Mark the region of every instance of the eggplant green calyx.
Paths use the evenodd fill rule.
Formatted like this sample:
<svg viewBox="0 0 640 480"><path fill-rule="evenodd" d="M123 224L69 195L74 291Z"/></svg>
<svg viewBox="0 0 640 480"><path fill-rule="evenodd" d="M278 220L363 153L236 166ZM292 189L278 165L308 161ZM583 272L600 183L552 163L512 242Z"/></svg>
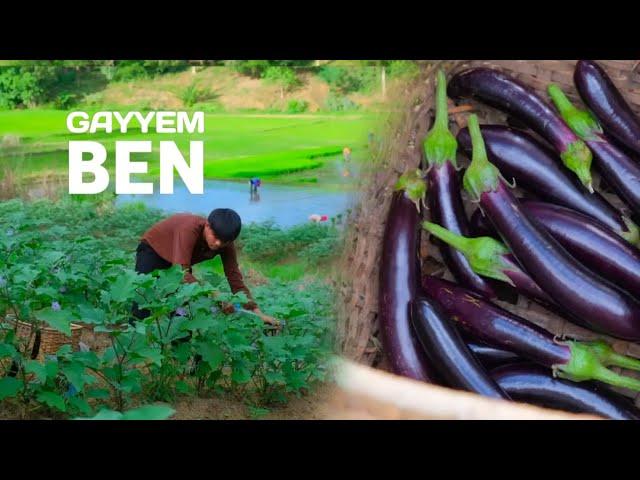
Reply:
<svg viewBox="0 0 640 480"><path fill-rule="evenodd" d="M583 140L590 141L601 141L602 128L592 115L588 112L577 109L569 100L559 87L551 83L548 88L548 92L554 104L569 127L580 139L572 142L568 144L566 149L561 154L561 159L565 166L576 174L583 185L593 194L591 170L592 154L590 150Z"/></svg>
<svg viewBox="0 0 640 480"><path fill-rule="evenodd" d="M627 217L623 216L622 218L627 228L627 232L621 231L617 233L630 243L636 245L636 246L640 245L640 229L636 223L635 223Z"/></svg>
<svg viewBox="0 0 640 480"><path fill-rule="evenodd" d="M404 191L407 197L413 201L419 210L420 202L423 200L427 190L427 185L422 170L417 169L415 170L410 170L401 175L395 186L395 190L400 190Z"/></svg>
<svg viewBox="0 0 640 480"><path fill-rule="evenodd" d="M421 224L425 230L462 253L469 263L473 271L482 276L506 282L513 285L512 280L503 272L508 271L518 271L519 267L512 262L507 256L510 253L507 247L499 241L490 237L480 237L472 238L463 236L455 233L436 224L426 221Z"/></svg>
<svg viewBox="0 0 640 480"><path fill-rule="evenodd" d="M427 134L423 142L423 147L426 159L429 166L438 165L442 165L447 161L451 162L453 166L457 168L456 158L457 146L457 141L453 134L449 131L448 124L448 112L446 88L446 78L444 71L440 70L437 75L436 100L436 116L434 126Z"/></svg>
<svg viewBox="0 0 640 480"><path fill-rule="evenodd" d="M570 143L565 150L560 156L564 165L575 174L583 185L588 189L590 193L594 193L591 171L592 155L586 144L580 140L577 141Z"/></svg>
<svg viewBox="0 0 640 480"><path fill-rule="evenodd" d="M482 193L496 190L499 184L500 178L500 172L494 165L490 163L486 154L485 144L480 131L477 116L473 113L468 120L468 127L472 142L472 160L463 177L463 184L465 189L474 200L479 200Z"/></svg>
<svg viewBox="0 0 640 480"><path fill-rule="evenodd" d="M550 84L548 88L548 92L551 98L562 117L569 126L573 132L583 140L588 141L600 141L603 130L596 118L588 111L579 109L573 105L561 89L556 84Z"/></svg>
<svg viewBox="0 0 640 480"><path fill-rule="evenodd" d="M554 365L554 371L561 377L577 382L589 380L597 380L615 386L640 391L640 380L615 373L615 372L607 368L600 358L602 352L600 347L594 347L593 344L571 341L565 342L569 346L571 353L571 357L568 363L563 365Z"/></svg>

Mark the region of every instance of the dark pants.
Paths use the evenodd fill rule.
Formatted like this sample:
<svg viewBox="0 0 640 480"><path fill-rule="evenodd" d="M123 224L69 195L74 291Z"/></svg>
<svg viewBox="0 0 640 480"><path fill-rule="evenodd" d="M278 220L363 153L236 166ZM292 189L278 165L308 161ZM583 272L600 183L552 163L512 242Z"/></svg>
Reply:
<svg viewBox="0 0 640 480"><path fill-rule="evenodd" d="M145 242L140 242L136 251L136 264L135 269L137 273L147 274L159 269L166 269L171 267L171 263L166 261L156 253L150 245ZM133 301L132 313L135 318L132 318L130 324L137 320L141 320L149 316L150 312L146 309L139 309L137 303Z"/></svg>

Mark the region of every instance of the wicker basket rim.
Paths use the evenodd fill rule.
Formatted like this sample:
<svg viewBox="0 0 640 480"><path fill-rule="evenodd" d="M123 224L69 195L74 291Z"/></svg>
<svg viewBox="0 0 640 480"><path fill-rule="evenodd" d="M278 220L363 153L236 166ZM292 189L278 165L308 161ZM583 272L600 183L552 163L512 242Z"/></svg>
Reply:
<svg viewBox="0 0 640 480"><path fill-rule="evenodd" d="M44 326L42 329L44 331L49 332L64 333L52 327L48 326ZM84 328L84 326L76 323L71 322L70 324L71 330L78 330ZM27 327L31 327L30 323L19 320L18 325ZM4 317L6 321L10 323L14 323L16 319L10 319L8 315Z"/></svg>

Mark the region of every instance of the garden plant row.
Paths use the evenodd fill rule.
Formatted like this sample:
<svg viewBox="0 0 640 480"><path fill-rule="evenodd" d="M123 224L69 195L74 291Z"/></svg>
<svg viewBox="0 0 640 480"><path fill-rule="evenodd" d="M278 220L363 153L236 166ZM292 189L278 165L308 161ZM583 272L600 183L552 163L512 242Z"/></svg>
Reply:
<svg viewBox="0 0 640 480"><path fill-rule="evenodd" d="M219 302L242 303L244 294L231 295L224 277L205 265L198 284L185 284L180 266L146 275L134 272L134 250L141 233L163 215L136 204L115 209L111 202L101 203L72 200L27 202L12 200L0 203L0 404L6 411L24 418L92 418L157 419L170 417L175 411L170 405L180 396L209 396L224 392L255 406L266 406L285 401L290 394L301 394L326 377L332 332L331 292L321 281L302 280L286 283L274 279L252 290L264 311L285 320L285 326L279 334L264 328L262 320L240 310L227 316L218 309ZM82 325L101 340L94 345L63 345L53 354L38 357L36 340L49 327L70 336L74 324ZM152 312L146 320L130 324L132 301ZM257 225L252 228L265 237L274 227ZM311 249L319 234L311 234L305 246ZM29 335L21 335L18 325L30 325Z"/></svg>

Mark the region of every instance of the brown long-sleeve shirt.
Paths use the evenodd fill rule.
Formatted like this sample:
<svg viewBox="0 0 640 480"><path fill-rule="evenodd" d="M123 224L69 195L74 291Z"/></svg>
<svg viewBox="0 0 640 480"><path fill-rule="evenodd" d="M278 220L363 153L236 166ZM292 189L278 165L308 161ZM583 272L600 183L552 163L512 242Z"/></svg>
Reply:
<svg viewBox="0 0 640 480"><path fill-rule="evenodd" d="M254 309L256 305L249 290L244 283L242 274L238 266L235 245L231 243L221 249L211 250L204 239L203 230L207 220L201 216L183 213L185 214L176 214L154 225L144 233L141 240L146 241L155 251L161 257L170 263L182 265L185 270L185 281L189 283L197 282L191 271L191 266L220 255L223 264L224 272L233 293L243 291L250 300L244 308Z"/></svg>

